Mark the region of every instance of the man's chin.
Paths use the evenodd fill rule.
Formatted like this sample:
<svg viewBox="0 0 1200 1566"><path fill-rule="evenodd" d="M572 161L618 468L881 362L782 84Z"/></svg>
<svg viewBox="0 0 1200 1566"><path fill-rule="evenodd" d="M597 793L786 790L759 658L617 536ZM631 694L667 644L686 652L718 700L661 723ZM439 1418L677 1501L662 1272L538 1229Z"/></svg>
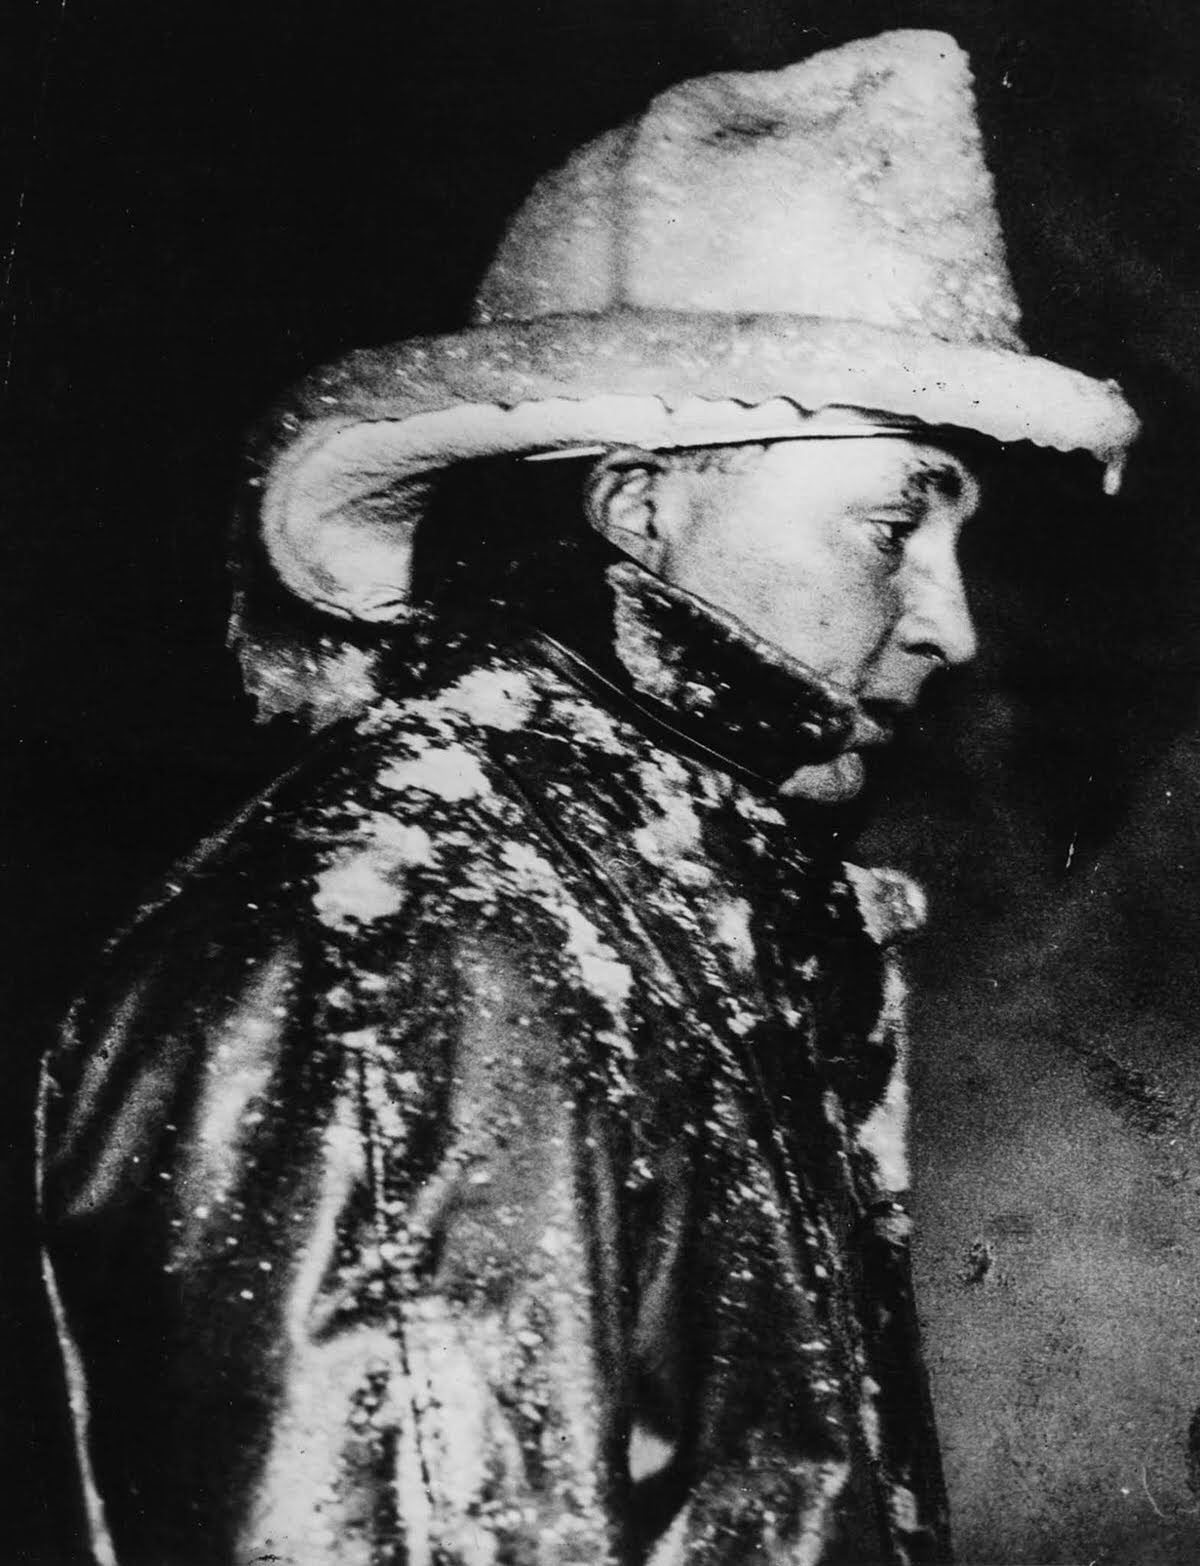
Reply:
<svg viewBox="0 0 1200 1566"><path fill-rule="evenodd" d="M857 797L863 788L865 780L865 767L861 753L850 750L827 762L799 768L782 786L781 792L785 797L804 800L818 804L832 805L843 803Z"/></svg>

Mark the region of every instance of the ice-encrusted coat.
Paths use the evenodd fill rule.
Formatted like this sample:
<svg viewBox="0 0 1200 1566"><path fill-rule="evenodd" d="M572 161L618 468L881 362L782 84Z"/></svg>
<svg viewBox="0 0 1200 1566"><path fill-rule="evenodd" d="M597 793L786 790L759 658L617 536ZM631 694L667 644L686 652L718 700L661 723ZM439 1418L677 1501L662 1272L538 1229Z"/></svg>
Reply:
<svg viewBox="0 0 1200 1566"><path fill-rule="evenodd" d="M543 636L446 656L424 689L339 730L182 867L114 949L47 1069L43 1139L47 1274L72 1391L83 1490L97 1559L149 1565L281 1562L347 1566L569 1566L946 1560L944 1503L907 1278L903 1051L895 942L919 921L913 889L898 876L844 867L805 844L750 760L781 766L836 747L846 710L802 672L625 567L614 573L624 690Z"/></svg>

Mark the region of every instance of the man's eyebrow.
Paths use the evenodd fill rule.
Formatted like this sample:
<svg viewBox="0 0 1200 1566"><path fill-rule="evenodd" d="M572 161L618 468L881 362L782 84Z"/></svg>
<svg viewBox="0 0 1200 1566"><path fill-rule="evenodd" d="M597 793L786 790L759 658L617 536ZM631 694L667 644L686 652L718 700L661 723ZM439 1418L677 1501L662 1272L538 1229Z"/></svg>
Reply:
<svg viewBox="0 0 1200 1566"><path fill-rule="evenodd" d="M962 471L955 463L923 463L907 475L902 492L906 501L925 501L932 495L952 501L961 499L964 488Z"/></svg>

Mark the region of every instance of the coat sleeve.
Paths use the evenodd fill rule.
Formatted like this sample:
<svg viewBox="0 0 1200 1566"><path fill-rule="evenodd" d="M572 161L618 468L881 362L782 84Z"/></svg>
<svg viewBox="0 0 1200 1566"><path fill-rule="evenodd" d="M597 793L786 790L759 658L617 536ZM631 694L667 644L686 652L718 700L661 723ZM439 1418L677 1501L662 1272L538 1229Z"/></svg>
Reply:
<svg viewBox="0 0 1200 1566"><path fill-rule="evenodd" d="M333 1258L336 1222L360 1177L362 1156L352 1117L346 1070L314 1028L318 954L261 890L255 863L264 835L253 832L210 847L115 946L46 1065L42 1095L41 1190L46 1277L68 1374L93 1553L99 1561L234 1561L286 1396L290 1335L311 1332Z"/></svg>
<svg viewBox="0 0 1200 1566"><path fill-rule="evenodd" d="M610 1560L606 1451L616 1447L617 1366L599 1387L593 1368L598 1210L606 1181L604 1147L582 1149L560 1068L561 1044L517 950L465 948L434 921L410 918L406 937L348 985L348 967L302 911L313 901L295 857L266 829L221 841L190 869L183 885L120 940L45 1070L41 1138L45 1270L71 1390L80 1466L95 1560L162 1566L265 1562L338 1566L387 1560Z"/></svg>

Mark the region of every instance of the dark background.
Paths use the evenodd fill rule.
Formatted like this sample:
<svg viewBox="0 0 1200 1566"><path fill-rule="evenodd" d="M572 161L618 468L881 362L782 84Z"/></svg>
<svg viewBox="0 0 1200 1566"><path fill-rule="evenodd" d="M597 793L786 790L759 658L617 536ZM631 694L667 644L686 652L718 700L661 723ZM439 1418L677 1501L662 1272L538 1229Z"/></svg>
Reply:
<svg viewBox="0 0 1200 1566"><path fill-rule="evenodd" d="M1200 574L1192 493L1200 367L1196 241L1200 196L1200 29L1186 0L807 3L802 0L517 0L315 4L68 0L33 8L0 59L2 97L0 382L6 397L0 453L7 745L3 837L7 890L3 1122L4 1219L0 1561L69 1561L74 1520L62 1502L64 1442L30 1239L30 1116L37 1055L107 930L129 911L146 881L296 750L296 734L255 727L223 646L224 536L246 426L301 371L350 347L457 325L510 209L537 174L673 80L715 69L769 67L890 25L944 25L970 50L1028 337L1036 350L1122 381L1148 424L1122 500L1106 505L1082 462L1015 481L1016 503L977 528L967 565L989 649L976 671L949 688L891 770L877 840L916 867L955 910L954 926L936 926L926 966L943 988L997 947L1088 919L1097 868L1141 853L1149 830L1191 846L1188 822L1146 826L1148 777L1190 765ZM1157 973L1177 976L1185 939L1166 915L1140 936ZM1125 906L1106 912L1101 937L1128 950Z"/></svg>

